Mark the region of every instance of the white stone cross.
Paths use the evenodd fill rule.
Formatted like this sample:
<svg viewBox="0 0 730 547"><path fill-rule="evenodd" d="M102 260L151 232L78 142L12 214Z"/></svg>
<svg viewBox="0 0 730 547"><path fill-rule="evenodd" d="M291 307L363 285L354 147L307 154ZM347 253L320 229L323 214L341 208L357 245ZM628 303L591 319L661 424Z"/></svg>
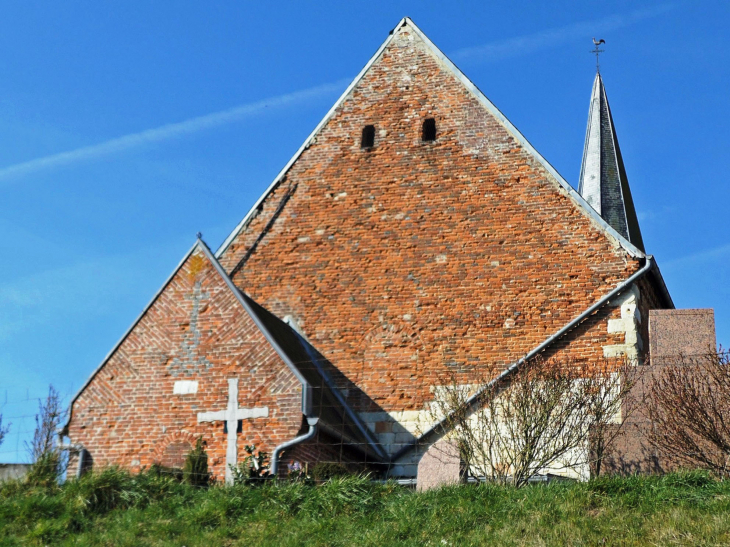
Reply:
<svg viewBox="0 0 730 547"><path fill-rule="evenodd" d="M268 407L243 408L238 408L238 379L228 379L229 391L228 404L226 410L198 413L197 418L198 423L205 422L225 421L227 425L227 443L225 477L226 484L232 484L233 477L231 466L237 466L237 438L238 420L262 417L268 417L269 413Z"/></svg>

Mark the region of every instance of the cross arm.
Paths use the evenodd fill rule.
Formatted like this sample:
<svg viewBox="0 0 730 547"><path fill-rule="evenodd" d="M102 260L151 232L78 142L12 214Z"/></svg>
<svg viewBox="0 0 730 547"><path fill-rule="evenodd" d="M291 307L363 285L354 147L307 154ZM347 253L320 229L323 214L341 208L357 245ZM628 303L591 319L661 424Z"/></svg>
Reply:
<svg viewBox="0 0 730 547"><path fill-rule="evenodd" d="M269 407L255 407L251 408L238 409L236 413L236 418L240 420L242 419L246 419L264 417L269 417Z"/></svg>
<svg viewBox="0 0 730 547"><path fill-rule="evenodd" d="M201 412L197 414L197 419L198 423L205 422L226 421L227 417L226 415L226 411L214 411L210 412Z"/></svg>

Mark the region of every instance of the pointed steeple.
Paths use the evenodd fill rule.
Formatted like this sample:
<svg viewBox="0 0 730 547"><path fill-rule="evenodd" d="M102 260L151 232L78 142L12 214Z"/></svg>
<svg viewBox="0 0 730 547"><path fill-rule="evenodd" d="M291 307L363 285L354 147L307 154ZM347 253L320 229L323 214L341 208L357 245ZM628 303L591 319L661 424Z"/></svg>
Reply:
<svg viewBox="0 0 730 547"><path fill-rule="evenodd" d="M609 225L641 251L645 251L631 194L605 90L600 73L597 72L592 91L579 185L579 193L601 216Z"/></svg>

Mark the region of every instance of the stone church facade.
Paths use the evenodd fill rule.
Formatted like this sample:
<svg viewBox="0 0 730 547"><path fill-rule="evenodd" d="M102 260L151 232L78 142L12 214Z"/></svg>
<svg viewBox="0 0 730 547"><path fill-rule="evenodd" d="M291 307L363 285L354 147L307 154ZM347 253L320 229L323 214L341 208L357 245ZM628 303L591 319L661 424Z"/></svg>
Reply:
<svg viewBox="0 0 730 547"><path fill-rule="evenodd" d="M199 239L142 314L75 397L65 431L82 466L116 464L136 470L157 463L175 467L200 435L205 439L214 476L230 480L229 464L241 461L243 446L252 444L274 456L281 473L287 462L339 461L396 477L415 477L420 458L434 440L429 410L435 387L446 374L466 378L475 371L495 376L531 355L594 361L612 358L646 359L649 349L649 311L675 308L652 256L646 255L601 76L594 82L579 193L570 186L499 111L409 19L402 20L256 204L215 253Z"/></svg>

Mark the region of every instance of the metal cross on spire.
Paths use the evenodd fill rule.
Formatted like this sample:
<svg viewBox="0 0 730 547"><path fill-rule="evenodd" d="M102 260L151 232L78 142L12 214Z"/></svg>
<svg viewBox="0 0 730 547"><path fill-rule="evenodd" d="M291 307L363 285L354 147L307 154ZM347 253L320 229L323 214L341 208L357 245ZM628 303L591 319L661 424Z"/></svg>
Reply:
<svg viewBox="0 0 730 547"><path fill-rule="evenodd" d="M598 48L601 44L605 44L605 40L601 39L597 40L594 38L592 38L595 48L590 52L595 54L596 56L596 65L597 73L600 73L599 58L600 53L604 52L604 50Z"/></svg>

